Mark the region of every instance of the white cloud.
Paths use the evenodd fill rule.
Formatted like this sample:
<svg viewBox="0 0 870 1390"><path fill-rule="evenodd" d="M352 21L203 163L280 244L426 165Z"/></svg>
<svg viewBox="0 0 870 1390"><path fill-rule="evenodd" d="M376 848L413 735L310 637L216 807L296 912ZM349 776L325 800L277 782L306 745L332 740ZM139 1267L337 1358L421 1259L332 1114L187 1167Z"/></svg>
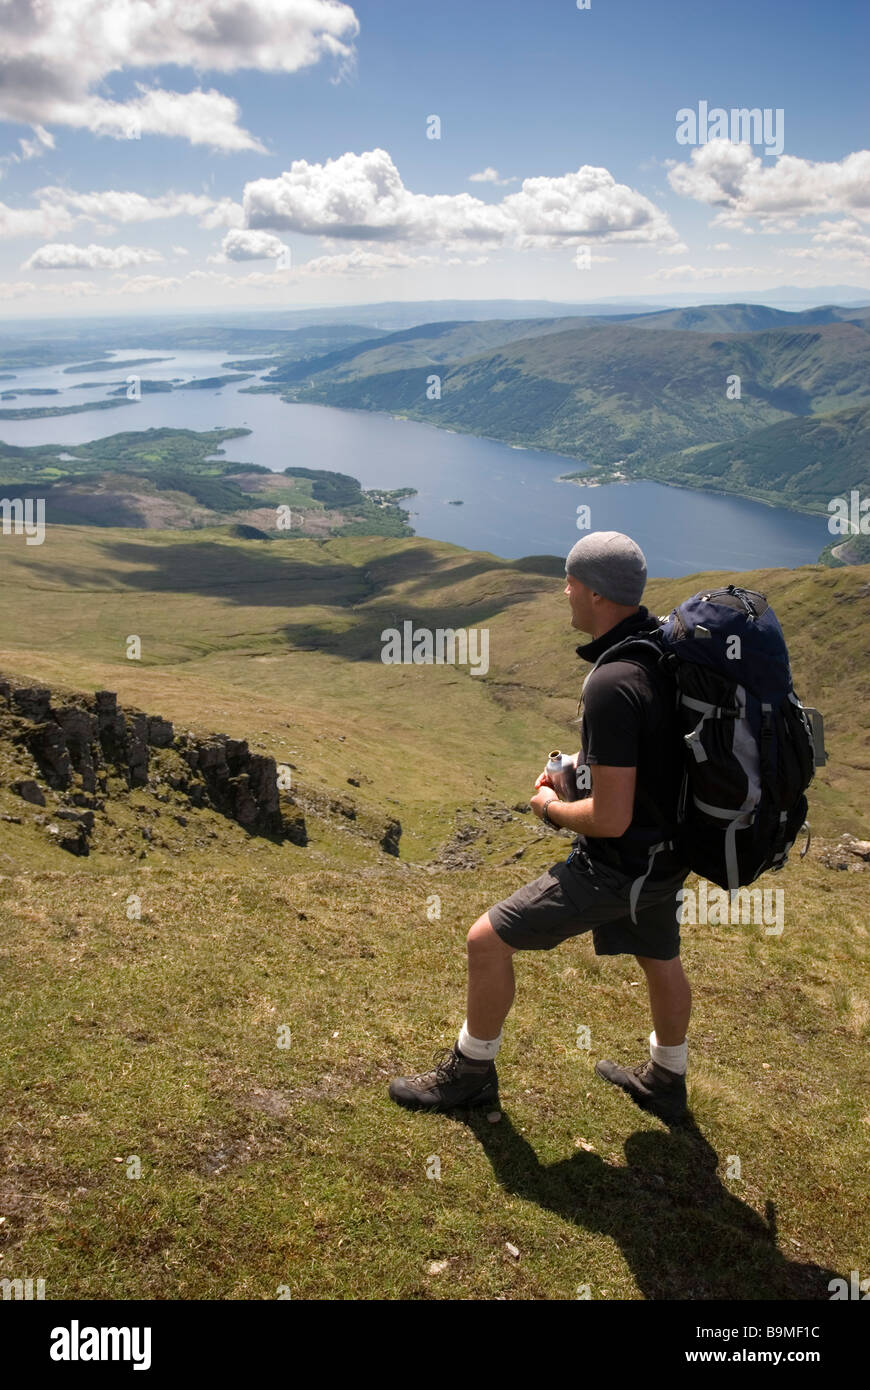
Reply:
<svg viewBox="0 0 870 1390"><path fill-rule="evenodd" d="M72 228L74 219L64 207L44 205L35 208L12 208L0 202L0 238L31 237L44 238Z"/></svg>
<svg viewBox="0 0 870 1390"><path fill-rule="evenodd" d="M203 228L212 230L224 227L243 227L245 222L243 206L229 198L225 197L214 202L212 208L204 213L199 223Z"/></svg>
<svg viewBox="0 0 870 1390"><path fill-rule="evenodd" d="M285 269L276 269L268 272L254 271L244 275L234 275L213 270L195 270L184 276L186 280L211 282L229 288L289 284L306 278L357 277L374 277L393 272L438 265L438 258L422 254L412 255L398 248L371 248L365 247L339 253L319 256ZM464 258L462 264L478 264Z"/></svg>
<svg viewBox="0 0 870 1390"><path fill-rule="evenodd" d="M182 283L181 279L174 277L161 277L149 275L144 275L130 278L117 288L117 293L132 294L159 293L178 288Z"/></svg>
<svg viewBox="0 0 870 1390"><path fill-rule="evenodd" d="M55 145L54 137L40 125L35 125L34 130L34 139L19 137L19 147L20 153L13 153L0 157L0 169L7 164L20 163L39 157L45 153L46 149L54 149Z"/></svg>
<svg viewBox="0 0 870 1390"><path fill-rule="evenodd" d="M553 246L593 238L603 241L672 242L678 240L665 215L646 198L625 185L617 184L607 169L586 166L563 176L525 179L520 190L492 206L467 194L417 195L406 188L389 154L381 148L359 154L348 153L320 165L299 159L277 178L262 178L246 184L242 201L248 228L287 231L347 240L440 243L451 251L465 245Z"/></svg>
<svg viewBox="0 0 870 1390"><path fill-rule="evenodd" d="M230 230L223 239L221 249L223 259L233 261L244 261L283 258L287 252L287 248L280 238L269 232L245 230Z"/></svg>
<svg viewBox="0 0 870 1390"><path fill-rule="evenodd" d="M567 240L595 238L605 241L672 243L678 239L666 216L643 195L626 185L617 183L606 168L584 165L576 171L561 176L524 179L520 192L506 196L501 206L515 227L516 244L521 247L554 245Z"/></svg>
<svg viewBox="0 0 870 1390"><path fill-rule="evenodd" d="M53 286L50 291L53 296L57 295L74 298L92 296L102 294L103 290L93 282L83 281L72 281L59 286ZM49 287L42 287L44 291Z"/></svg>
<svg viewBox="0 0 870 1390"><path fill-rule="evenodd" d="M130 190L105 190L97 192L79 193L60 187L49 186L38 189L35 196L43 204L67 209L76 216L88 220L106 219L112 222L124 224L187 216L199 218L202 226L232 225L227 219L231 217L241 220L242 210L240 205L227 198L216 200L204 194L170 193L149 197Z"/></svg>
<svg viewBox="0 0 870 1390"><path fill-rule="evenodd" d="M34 282L19 281L17 282L0 282L0 300L6 300L19 298L38 291L38 287Z"/></svg>
<svg viewBox="0 0 870 1390"><path fill-rule="evenodd" d="M657 270L647 277L656 280L704 281L725 278L737 278L751 275L770 274L770 271L762 267L744 266L729 266L698 268L685 264L680 266Z"/></svg>
<svg viewBox="0 0 870 1390"><path fill-rule="evenodd" d="M870 264L870 236L856 219L843 219L838 222L823 221L812 237L812 247L786 250L786 254L794 258L818 260L824 258L855 261L861 265Z"/></svg>
<svg viewBox="0 0 870 1390"><path fill-rule="evenodd" d="M671 186L678 194L723 209L714 221L735 225L750 217L782 220L822 214L851 213L858 216L870 216L870 149L853 152L838 162L816 162L784 154L772 165L753 152L751 146L717 139L692 150L690 162L676 165L667 175Z"/></svg>
<svg viewBox="0 0 870 1390"><path fill-rule="evenodd" d="M244 187L243 202L247 225L253 229L292 230L305 234L357 240L414 241L419 242L467 238L500 241L507 232L507 222L497 206L492 208L469 195L418 195L406 189L389 154L381 148L358 155L349 152L324 164L310 164L304 159L294 161L290 169L276 178L255 180Z"/></svg>
<svg viewBox="0 0 870 1390"><path fill-rule="evenodd" d="M436 257L424 255L411 255L397 248L378 250L357 248L349 252L313 258L297 267L298 276L315 278L336 276L341 277L378 276L395 271L402 271L437 264ZM480 258L469 262L463 260L463 264L479 264Z"/></svg>
<svg viewBox="0 0 870 1390"><path fill-rule="evenodd" d="M516 177L501 178L495 168L487 166L484 170L471 174L468 181L472 182L489 183L500 186L504 186L517 181Z"/></svg>
<svg viewBox="0 0 870 1390"><path fill-rule="evenodd" d="M108 247L93 243L87 246L78 246L71 244L50 243L39 248L24 263L21 269L38 270L75 269L79 268L120 270L133 266L160 260L162 256L154 250L123 245L116 247Z"/></svg>
<svg viewBox="0 0 870 1390"><path fill-rule="evenodd" d="M732 250L731 244L727 242L716 242L710 249L723 252Z"/></svg>
<svg viewBox="0 0 870 1390"><path fill-rule="evenodd" d="M262 150L260 143L240 125L238 103L215 90L182 92L139 86L139 97L119 103L97 93L109 74L170 65L205 72L231 73L242 70L293 73L331 57L344 71L352 62L359 25L351 6L336 0L183 0L21 0L4 6L3 56L0 65L0 118L35 125L64 124L119 138L151 133L173 136L227 150Z"/></svg>

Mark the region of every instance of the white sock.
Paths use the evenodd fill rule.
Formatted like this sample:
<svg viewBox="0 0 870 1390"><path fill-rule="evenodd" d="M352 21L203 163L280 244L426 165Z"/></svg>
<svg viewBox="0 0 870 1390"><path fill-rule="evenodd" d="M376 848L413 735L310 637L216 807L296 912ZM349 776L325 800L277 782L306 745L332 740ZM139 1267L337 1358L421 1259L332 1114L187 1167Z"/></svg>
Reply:
<svg viewBox="0 0 870 1390"><path fill-rule="evenodd" d="M686 1038L681 1044L667 1046L658 1043L654 1029L649 1038L651 1060L658 1065L672 1072L679 1074L685 1074L687 1067L688 1044Z"/></svg>
<svg viewBox="0 0 870 1390"><path fill-rule="evenodd" d="M468 1033L466 1019L463 1023L458 1040L458 1047L465 1057L476 1060L492 1060L496 1057L501 1044L503 1031L493 1040L479 1040Z"/></svg>

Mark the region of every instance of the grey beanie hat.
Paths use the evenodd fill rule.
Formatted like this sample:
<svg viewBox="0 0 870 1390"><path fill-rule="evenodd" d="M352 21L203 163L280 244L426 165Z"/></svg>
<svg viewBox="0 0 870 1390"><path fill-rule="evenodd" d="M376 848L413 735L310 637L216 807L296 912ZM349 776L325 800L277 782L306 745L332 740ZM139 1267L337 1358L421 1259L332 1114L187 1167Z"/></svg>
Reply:
<svg viewBox="0 0 870 1390"><path fill-rule="evenodd" d="M627 535L613 531L590 532L573 546L566 559L566 574L576 578L590 589L617 604L628 606L639 605L646 582L647 572L645 558L639 546Z"/></svg>

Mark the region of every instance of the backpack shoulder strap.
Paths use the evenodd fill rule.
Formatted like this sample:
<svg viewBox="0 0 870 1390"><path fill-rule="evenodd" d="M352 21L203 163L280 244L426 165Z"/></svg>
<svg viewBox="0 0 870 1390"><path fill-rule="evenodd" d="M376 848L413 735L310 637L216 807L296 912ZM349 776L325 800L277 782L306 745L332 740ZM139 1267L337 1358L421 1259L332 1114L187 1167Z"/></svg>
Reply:
<svg viewBox="0 0 870 1390"><path fill-rule="evenodd" d="M657 678L663 693L671 698L675 705L679 698L679 693L671 671L676 659L660 641L661 629L657 628L647 633L632 634L610 648L601 655L585 678L583 688L597 668L612 661L624 660L638 665ZM654 799L639 786L636 791L636 798L646 814L651 814L651 827L655 827L656 833L671 837L676 829L676 823L666 820Z"/></svg>

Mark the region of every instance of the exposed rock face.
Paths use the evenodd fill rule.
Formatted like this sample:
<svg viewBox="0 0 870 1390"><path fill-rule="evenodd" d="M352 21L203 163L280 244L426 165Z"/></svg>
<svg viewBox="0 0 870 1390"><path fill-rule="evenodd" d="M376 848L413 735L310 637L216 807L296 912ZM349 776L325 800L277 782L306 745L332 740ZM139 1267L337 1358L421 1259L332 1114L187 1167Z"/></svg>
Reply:
<svg viewBox="0 0 870 1390"><path fill-rule="evenodd" d="M389 819L386 823L383 834L380 840L380 847L384 852L397 857L399 853L399 843L401 835L401 823L395 819Z"/></svg>
<svg viewBox="0 0 870 1390"><path fill-rule="evenodd" d="M0 679L0 710L5 703L13 740L29 751L45 784L85 811L63 808L55 813L57 821L48 830L61 846L76 854L87 854L95 822L94 811L103 809L97 794L106 792L109 777L119 778L131 789L148 785L152 750L159 750L170 763L169 785L187 796L192 807L208 807L234 820L252 834L266 835L301 845L308 843L303 816L293 800L278 788L275 759L250 752L247 743L219 733L200 740L191 733L175 734L172 724L161 717L119 707L115 693L100 690L91 698L52 704L51 690ZM25 801L45 806L45 793L36 781L26 778L10 785Z"/></svg>
<svg viewBox="0 0 870 1390"><path fill-rule="evenodd" d="M11 789L27 802L31 804L42 806L46 806L46 797L37 782L31 779L21 779L11 784Z"/></svg>
<svg viewBox="0 0 870 1390"><path fill-rule="evenodd" d="M870 841L858 839L848 832L844 832L837 843L819 842L818 859L829 868L854 872L859 872L870 868Z"/></svg>

